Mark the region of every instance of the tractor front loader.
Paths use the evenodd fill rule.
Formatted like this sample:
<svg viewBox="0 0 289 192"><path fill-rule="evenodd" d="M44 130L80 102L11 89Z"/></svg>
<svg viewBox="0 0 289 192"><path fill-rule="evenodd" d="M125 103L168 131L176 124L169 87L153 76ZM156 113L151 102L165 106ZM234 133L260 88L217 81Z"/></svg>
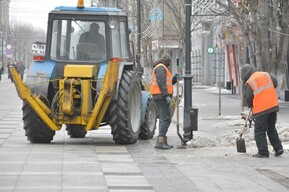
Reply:
<svg viewBox="0 0 289 192"><path fill-rule="evenodd" d="M32 45L33 61L30 66L25 82L21 80L15 68L11 67L10 71L19 96L23 101L23 117L25 133L29 141L33 143L47 143L52 141L56 131L61 129L64 124L68 134L73 138L80 138L85 137L87 131L99 129L100 126L110 125L114 141L120 144L133 144L139 139L151 139L155 132L157 111L148 91L144 90L144 86L134 67L134 55L130 54L128 35L127 17L122 10L115 8L93 7L85 8L79 7L58 7L49 14L47 37L46 43L36 42ZM99 26L98 41L90 39L95 33L88 32L92 26Z"/></svg>

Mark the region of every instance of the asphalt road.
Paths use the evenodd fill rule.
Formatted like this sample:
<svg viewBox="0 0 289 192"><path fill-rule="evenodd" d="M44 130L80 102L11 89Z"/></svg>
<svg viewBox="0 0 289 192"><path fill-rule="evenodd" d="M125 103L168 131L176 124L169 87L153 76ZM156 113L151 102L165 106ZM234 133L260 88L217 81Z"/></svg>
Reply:
<svg viewBox="0 0 289 192"><path fill-rule="evenodd" d="M8 80L6 75L0 83L0 191L88 191L133 192L194 191L274 191L289 191L289 141L283 142L285 150L283 156L277 158L273 156L273 151L268 159L255 159L250 156L256 151L251 128L244 137L246 140L247 154L240 154L236 152L235 140L244 121L240 117L241 109L239 95L231 95L224 89L221 96L221 115L219 115L219 95L214 88L198 86L193 86L193 106L199 110L198 131L193 133L195 140L185 149L179 149L180 142L176 132L176 114L168 134L168 141L175 146L172 150L165 151L154 149L155 138L148 141L140 141L132 145L117 145L113 142L109 127L104 127L99 130L89 132L84 139L70 139L64 129L58 131L50 144L32 144L27 141L23 128L22 115L22 102L18 97L13 84ZM289 106L287 102L280 101L280 111L278 115L278 129L285 134L289 132L288 120ZM182 113L183 109L181 103L180 110L180 127L182 127Z"/></svg>

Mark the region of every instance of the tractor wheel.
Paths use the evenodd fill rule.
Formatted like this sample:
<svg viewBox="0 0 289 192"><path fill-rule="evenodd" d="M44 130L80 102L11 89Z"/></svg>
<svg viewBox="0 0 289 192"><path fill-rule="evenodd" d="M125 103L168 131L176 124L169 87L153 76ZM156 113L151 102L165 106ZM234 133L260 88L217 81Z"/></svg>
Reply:
<svg viewBox="0 0 289 192"><path fill-rule="evenodd" d="M23 109L23 120L24 124L25 134L26 135L28 140L32 143L48 143L53 140L54 134L55 136L55 131L51 130L41 119L28 104L28 103L24 101L22 111Z"/></svg>
<svg viewBox="0 0 289 192"><path fill-rule="evenodd" d="M157 110L154 102L152 98L149 98L147 103L147 107L145 113L145 120L141 126L140 134L139 135L139 139L144 139L142 140L149 139L153 138L153 137L155 133L157 117Z"/></svg>
<svg viewBox="0 0 289 192"><path fill-rule="evenodd" d="M71 138L84 138L87 132L83 126L81 125L77 125L69 124L71 125L66 125L66 129L68 134Z"/></svg>
<svg viewBox="0 0 289 192"><path fill-rule="evenodd" d="M139 80L136 74L132 73L132 71L124 71L121 79L119 85L118 94L118 98L112 101L109 113L110 119L110 125L112 129L112 133L114 141L119 144L132 144L136 142L138 138L140 130L141 118L141 91L140 87Z"/></svg>

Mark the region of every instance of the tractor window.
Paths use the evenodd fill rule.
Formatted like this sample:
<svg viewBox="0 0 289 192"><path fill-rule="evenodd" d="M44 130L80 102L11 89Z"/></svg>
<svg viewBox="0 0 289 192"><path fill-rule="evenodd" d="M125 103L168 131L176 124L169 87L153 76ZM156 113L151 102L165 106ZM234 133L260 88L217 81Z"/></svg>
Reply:
<svg viewBox="0 0 289 192"><path fill-rule="evenodd" d="M112 56L115 57L119 57L125 59L129 58L128 49L128 43L126 27L125 22L120 22L116 27L112 29Z"/></svg>
<svg viewBox="0 0 289 192"><path fill-rule="evenodd" d="M127 41L128 43L126 28L125 22L120 22L120 35L122 42L121 42L122 58L124 58L128 59L129 58L128 47Z"/></svg>
<svg viewBox="0 0 289 192"><path fill-rule="evenodd" d="M112 57L119 57L121 58L120 40L120 36L118 28L119 26L114 27L116 28L112 28Z"/></svg>
<svg viewBox="0 0 289 192"><path fill-rule="evenodd" d="M50 57L51 59L61 61L61 60L70 61L85 61L98 62L106 60L107 57L106 52L106 47L105 26L104 22L99 21L97 22L84 21L68 20L54 20L51 38L51 44Z"/></svg>
<svg viewBox="0 0 289 192"><path fill-rule="evenodd" d="M104 22L82 22L84 21L75 23L77 26L77 34L79 34L79 38L76 47L76 58L77 60L86 61L102 61L106 59L107 58L106 49L105 26Z"/></svg>

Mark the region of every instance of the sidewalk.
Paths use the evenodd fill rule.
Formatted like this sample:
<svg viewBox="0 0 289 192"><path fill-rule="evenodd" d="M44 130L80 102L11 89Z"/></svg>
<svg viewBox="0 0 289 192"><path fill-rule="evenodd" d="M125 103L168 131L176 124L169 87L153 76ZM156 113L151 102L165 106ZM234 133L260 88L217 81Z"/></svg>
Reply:
<svg viewBox="0 0 289 192"><path fill-rule="evenodd" d="M8 77L7 73L6 72L3 76L2 74L2 79L0 82L0 107L1 105L0 114L0 122L1 120L0 128L0 146L2 145L19 124L18 119L22 119L22 111L21 113L22 102L17 95L16 91L11 92L11 89L15 89L15 87Z"/></svg>
<svg viewBox="0 0 289 192"><path fill-rule="evenodd" d="M180 141L176 133L176 113L169 129L168 142L176 147L170 150L159 150L154 148L155 138L148 141L140 141L132 145L117 145L113 142L109 126L100 130L89 132L86 138L78 139L70 139L64 129L57 133L52 143L48 144L30 144L24 135L21 107L23 102L18 98L13 84L4 75L4 81L0 83L0 122L0 191L102 191L119 192L124 191L137 192L161 192L166 191L189 192L193 191L208 192L237 192L256 191L269 192L273 191L282 192L289 191L289 143L287 135L289 136L289 103L280 101L280 110L277 123L278 131L282 130L285 142L283 142L285 153L280 157L274 157L273 151L268 159L257 159L250 157L256 150L252 129L245 134L247 154L237 153L235 142L239 132L244 122L240 117L241 108L239 95L231 95L229 91L222 89L222 100L221 117L219 113L219 98L218 91L215 87L193 86L192 95L193 108L199 108L198 131L194 132L194 142L185 149L176 148ZM180 107L180 128L182 131L182 124L183 102Z"/></svg>
<svg viewBox="0 0 289 192"><path fill-rule="evenodd" d="M289 110L289 103L280 101L280 110L278 114L277 129L283 140L283 144L285 152L281 157L275 157L270 144L268 144L269 151L271 151L270 158L266 159L255 159L250 156L258 151L254 141L253 126L243 137L245 137L247 153L237 153L236 144L236 139L238 136L238 132L242 127L244 122L241 118L241 114L240 96L231 94L226 90L222 90L221 102L222 100L221 116L219 116L219 95L216 88L212 87L193 87L192 102L194 107L199 109L198 127L198 131L194 132L194 137L195 141L185 149L181 149L175 148L171 150L161 152L171 163L175 163L179 170L188 177L196 186L200 191L262 191L289 191L289 122L288 118ZM176 134L176 116L175 114L173 123L170 127L168 137L168 142L175 145L180 143L179 139ZM183 113L182 106L179 112ZM182 123L179 128L182 130Z"/></svg>

